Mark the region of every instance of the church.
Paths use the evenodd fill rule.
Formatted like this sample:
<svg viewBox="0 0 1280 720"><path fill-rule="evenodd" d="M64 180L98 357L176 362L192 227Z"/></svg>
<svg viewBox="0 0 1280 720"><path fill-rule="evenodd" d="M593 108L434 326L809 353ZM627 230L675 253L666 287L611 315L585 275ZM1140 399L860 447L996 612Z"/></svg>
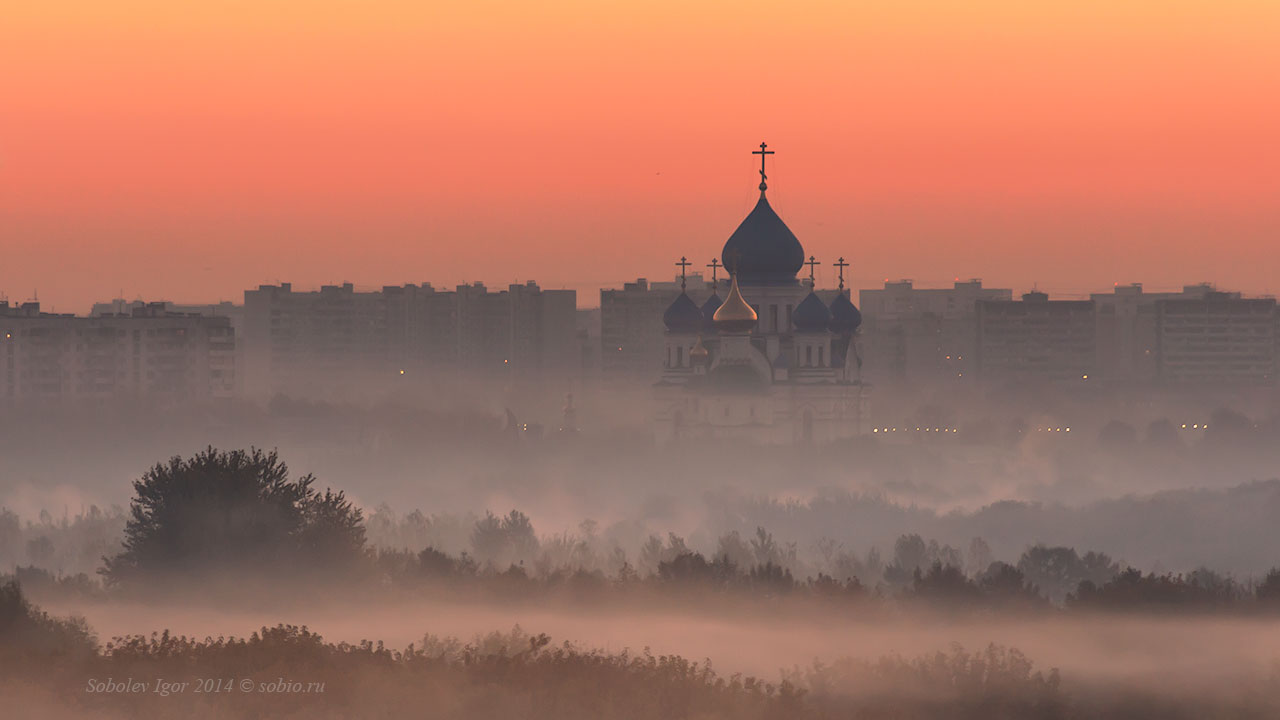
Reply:
<svg viewBox="0 0 1280 720"><path fill-rule="evenodd" d="M768 203L765 160L772 153L763 142L755 153L761 156L760 200L723 246L719 263L712 261L714 293L700 306L683 290L665 311L665 359L660 380L655 386L657 439L662 442L696 439L738 439L773 445L808 445L829 443L862 434L869 406L869 386L862 381L857 331L862 319L843 284L844 259L832 264L839 269L840 287L829 304L820 298L814 286L815 258L806 261L802 244ZM720 297L722 285L713 275L720 262L729 275L725 297ZM806 283L797 276L807 264L810 272ZM689 263L681 257L682 279Z"/></svg>

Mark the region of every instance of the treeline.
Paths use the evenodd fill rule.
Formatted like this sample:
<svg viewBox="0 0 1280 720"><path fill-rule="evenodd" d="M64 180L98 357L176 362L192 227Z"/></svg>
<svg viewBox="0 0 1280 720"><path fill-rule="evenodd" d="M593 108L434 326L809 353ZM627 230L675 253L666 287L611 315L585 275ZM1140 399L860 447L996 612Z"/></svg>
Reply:
<svg viewBox="0 0 1280 720"><path fill-rule="evenodd" d="M124 510L117 505L103 510L96 505L90 505L72 515L66 512L57 518L47 511L42 511L37 518L24 520L10 509L0 507L0 567L10 568L19 565L32 565L63 574L93 573L101 565L103 557L119 552L127 519Z"/></svg>
<svg viewBox="0 0 1280 720"><path fill-rule="evenodd" d="M601 537L594 523L585 521L577 532L539 538L529 517L518 511L474 519L468 532L469 551L451 551L432 545L388 548L369 543L365 515L339 492L318 488L312 475L293 478L277 453L258 450L224 452L209 448L188 458L174 457L149 469L134 485L135 492L118 552L103 556L102 588L86 574L57 573L33 565L19 566L18 575L36 593L121 593L144 597L174 587L238 589L263 584L308 590L321 586L358 588L448 586L501 598L518 598L567 589L584 598L646 590L675 597L695 593L730 593L746 597L808 597L891 605L925 604L946 608L1035 608L1251 611L1280 607L1280 569L1254 583L1202 568L1187 574L1143 573L1096 551L1079 554L1073 547L1036 545L1025 550L1014 564L1000 561L983 538L974 537L964 550L914 534L898 536L887 559L873 546L864 555L845 549L835 540L820 538L807 561L794 543L777 541L763 526L745 537L735 530L719 535L711 552L702 552L677 535L649 536L632 555ZM92 511L82 522L101 531L113 517ZM403 523L438 524L413 512ZM385 518L372 524L384 533L394 524Z"/></svg>
<svg viewBox="0 0 1280 720"><path fill-rule="evenodd" d="M867 583L854 576L840 578L823 573L799 579L786 567L769 561L741 566L724 554L709 557L687 549L659 561L655 572L642 574L625 561L616 574L570 566L530 568L514 563L503 569L490 563L481 564L466 553L454 556L429 547L421 552L378 550L373 559L383 583L404 588L431 587L463 592L476 591L493 599L516 599L558 595L590 601L634 599L638 594L682 599L717 593L749 599L792 598L847 603L862 610L926 608L953 611L1055 611L1280 612L1280 569L1273 570L1258 583L1243 583L1205 569L1186 574L1148 573L1120 566L1093 552L1080 557L1074 549L1039 547L1028 550L1016 565L996 560L972 577L961 568L935 559L930 566L907 569L896 562L885 568L883 578ZM1032 579L1038 577L1061 584L1082 574L1095 575L1078 579L1058 606Z"/></svg>

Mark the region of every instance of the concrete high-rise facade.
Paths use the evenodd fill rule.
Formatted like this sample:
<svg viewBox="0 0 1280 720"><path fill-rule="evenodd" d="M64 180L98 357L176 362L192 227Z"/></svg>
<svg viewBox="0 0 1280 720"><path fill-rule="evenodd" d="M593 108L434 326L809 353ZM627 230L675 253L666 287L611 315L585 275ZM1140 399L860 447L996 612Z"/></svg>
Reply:
<svg viewBox="0 0 1280 720"><path fill-rule="evenodd" d="M458 286L454 291L439 291L427 284L382 287L379 291L359 292L352 285L324 286L315 291L295 291L290 284L266 285L245 292L246 391L251 397L282 393L324 397L343 394L341 385L365 381L384 382L409 373L504 374L508 376L573 376L581 372L581 356L576 327L576 293L571 290L545 290L530 282L494 292L479 283Z"/></svg>
<svg viewBox="0 0 1280 720"><path fill-rule="evenodd" d="M862 329L865 345L864 372L879 383L964 382L976 378L977 324L977 303L984 301L1008 301L1013 298L1011 289L985 288L980 280L955 281L952 288L916 288L911 280L886 281L883 288L862 290L859 297L864 319Z"/></svg>
<svg viewBox="0 0 1280 720"><path fill-rule="evenodd" d="M158 401L186 402L231 397L236 393L236 336L229 317L172 312L159 303L130 307L129 312L88 317L40 312L38 303L25 303L15 308L0 300L0 362L4 372L0 387L0 397L11 401L38 400L131 398Z"/></svg>
<svg viewBox="0 0 1280 720"><path fill-rule="evenodd" d="M980 380L992 382L1086 381L1097 376L1097 345L1094 301L1050 300L1047 294L1034 291L1023 295L1020 301L983 300L977 303L976 324L977 329L976 370Z"/></svg>
<svg viewBox="0 0 1280 720"><path fill-rule="evenodd" d="M1276 301L1272 298L1249 299L1211 292L1198 299L1167 299L1156 302L1157 382L1166 385L1269 385L1274 384L1277 362L1277 324Z"/></svg>
<svg viewBox="0 0 1280 720"><path fill-rule="evenodd" d="M622 377L645 378L654 376L662 357L664 338L663 314L672 301L682 293L679 278L673 282L651 282L643 277L625 284L622 289L601 289L600 294L600 370L605 377ZM688 274L686 285L689 296L701 305L715 289L697 273Z"/></svg>

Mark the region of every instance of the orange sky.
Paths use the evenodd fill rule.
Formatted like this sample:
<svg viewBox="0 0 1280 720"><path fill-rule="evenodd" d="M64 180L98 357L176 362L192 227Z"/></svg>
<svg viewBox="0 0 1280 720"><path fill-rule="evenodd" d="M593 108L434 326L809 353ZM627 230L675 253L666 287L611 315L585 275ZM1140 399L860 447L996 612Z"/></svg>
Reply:
<svg viewBox="0 0 1280 720"><path fill-rule="evenodd" d="M708 262L754 202L757 160L749 153L763 138L776 150L769 178L773 205L818 259L851 258L855 288L907 276L924 285L980 276L991 285L1083 292L1137 280L1154 289L1203 280L1250 292L1279 291L1280 182L1280 4L1273 0L1155 1L895 0L891 2L531 2L386 0L178 3L167 0L43 0L9 4L0 23L0 289L13 301L38 293L47 307L78 312L115 295L186 301L239 299L244 288L264 282L385 284L538 281L546 287L577 287L584 306L599 301L594 289L640 276L669 277L680 254Z"/></svg>

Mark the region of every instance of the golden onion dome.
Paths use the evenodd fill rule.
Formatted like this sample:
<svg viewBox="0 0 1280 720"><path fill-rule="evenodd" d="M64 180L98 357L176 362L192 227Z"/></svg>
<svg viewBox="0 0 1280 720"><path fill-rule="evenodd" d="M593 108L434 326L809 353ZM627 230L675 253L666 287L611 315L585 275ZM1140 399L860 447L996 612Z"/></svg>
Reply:
<svg viewBox="0 0 1280 720"><path fill-rule="evenodd" d="M699 335L695 344L690 350L689 356L692 361L698 362L705 361L709 356L709 352L703 344L701 335Z"/></svg>
<svg viewBox="0 0 1280 720"><path fill-rule="evenodd" d="M714 313L713 321L719 331L729 333L749 333L756 325L758 321L758 315L743 298L739 289L736 272L732 277L730 290L727 298Z"/></svg>

